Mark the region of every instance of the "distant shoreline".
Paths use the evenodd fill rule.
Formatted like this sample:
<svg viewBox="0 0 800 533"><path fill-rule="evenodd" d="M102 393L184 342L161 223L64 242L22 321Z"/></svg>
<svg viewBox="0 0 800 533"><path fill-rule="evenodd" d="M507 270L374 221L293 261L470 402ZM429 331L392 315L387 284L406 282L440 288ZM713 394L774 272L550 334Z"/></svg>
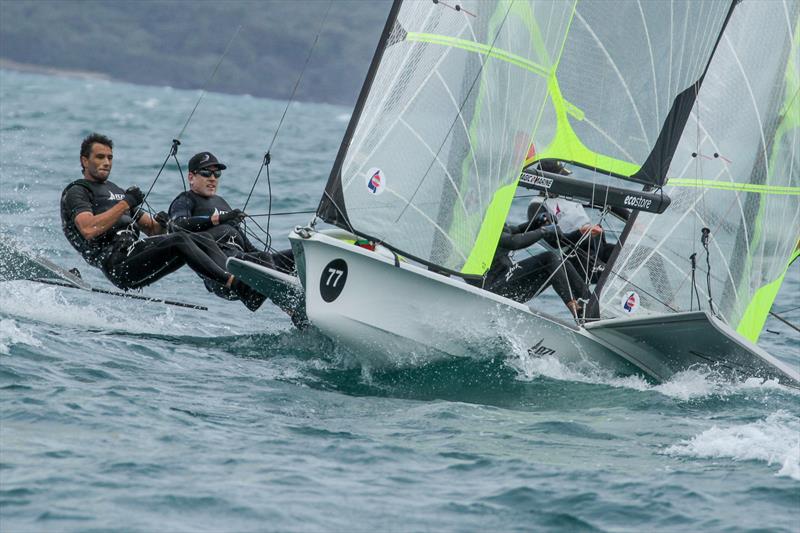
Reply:
<svg viewBox="0 0 800 533"><path fill-rule="evenodd" d="M22 72L43 74L82 79L105 80L112 80L111 76L102 73L89 71L68 69L25 63L21 63L4 58L0 58L0 69L8 69Z"/></svg>

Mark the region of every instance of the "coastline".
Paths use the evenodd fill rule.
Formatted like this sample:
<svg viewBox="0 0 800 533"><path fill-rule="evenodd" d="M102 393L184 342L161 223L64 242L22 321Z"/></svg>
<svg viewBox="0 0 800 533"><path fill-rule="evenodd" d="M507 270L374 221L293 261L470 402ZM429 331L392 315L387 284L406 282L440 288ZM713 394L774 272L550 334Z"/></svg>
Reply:
<svg viewBox="0 0 800 533"><path fill-rule="evenodd" d="M9 59L0 57L0 69L7 69L22 72L42 74L82 79L101 80L112 80L113 78L109 75L97 72L73 69L69 69L24 63L17 62Z"/></svg>

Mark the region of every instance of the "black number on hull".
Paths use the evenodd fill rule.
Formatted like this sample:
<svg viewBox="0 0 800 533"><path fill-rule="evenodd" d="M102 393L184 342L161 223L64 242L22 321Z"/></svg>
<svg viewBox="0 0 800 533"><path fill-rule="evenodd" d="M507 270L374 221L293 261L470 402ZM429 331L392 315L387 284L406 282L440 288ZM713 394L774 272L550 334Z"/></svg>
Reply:
<svg viewBox="0 0 800 533"><path fill-rule="evenodd" d="M342 259L337 259L332 261L323 269L320 280L320 293L324 302L333 302L341 293L346 283L348 270L346 262Z"/></svg>

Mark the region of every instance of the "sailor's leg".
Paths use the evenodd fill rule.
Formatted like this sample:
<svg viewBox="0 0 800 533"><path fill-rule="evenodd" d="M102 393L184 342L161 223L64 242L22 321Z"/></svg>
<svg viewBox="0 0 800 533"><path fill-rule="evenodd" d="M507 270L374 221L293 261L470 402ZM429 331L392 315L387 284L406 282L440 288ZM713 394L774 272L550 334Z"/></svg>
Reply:
<svg viewBox="0 0 800 533"><path fill-rule="evenodd" d="M130 251L120 249L109 259L109 277L121 288L136 288L148 285L173 272L185 264L202 276L223 284L230 282L231 275L205 252L185 233L172 233L174 234L156 236L134 244Z"/></svg>
<svg viewBox="0 0 800 533"><path fill-rule="evenodd" d="M295 269L295 263L292 248L284 250L276 251L271 254L273 262L275 263L275 268L283 272L291 274Z"/></svg>

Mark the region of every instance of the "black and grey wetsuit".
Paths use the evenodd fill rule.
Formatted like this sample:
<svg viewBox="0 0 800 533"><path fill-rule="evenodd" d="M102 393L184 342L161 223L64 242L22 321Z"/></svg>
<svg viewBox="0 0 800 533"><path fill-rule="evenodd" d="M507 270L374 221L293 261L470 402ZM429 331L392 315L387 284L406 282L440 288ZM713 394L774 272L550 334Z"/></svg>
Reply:
<svg viewBox="0 0 800 533"><path fill-rule="evenodd" d="M270 253L258 249L247 237L245 233L237 223L232 221L214 225L211 220L211 216L215 214L223 214L232 210L229 204L220 196L204 197L190 190L182 193L175 198L169 208L169 214L173 231L186 231L210 237L217 242L227 256L251 261L289 273L294 270L294 261L291 249Z"/></svg>
<svg viewBox="0 0 800 533"><path fill-rule="evenodd" d="M69 184L62 193L60 210L64 234L72 245L90 265L100 268L111 282L123 289L134 289L148 285L187 264L198 274L224 284L231 275L221 267L219 261L224 265L224 257L214 257L214 253L221 255L218 248L214 250L189 236L180 234L155 236L144 240L139 240L139 231L129 213L123 215L115 225L103 234L92 239L85 239L73 222L79 213L88 212L97 215L109 210L125 197L125 192L109 180L102 183L81 179Z"/></svg>
<svg viewBox="0 0 800 533"><path fill-rule="evenodd" d="M589 298L588 288L573 266L567 262L562 266L558 255L552 252L544 251L518 262L514 262L511 257L511 251L524 249L555 232L554 226L549 226L534 230L528 230L529 224L525 223L518 226L504 226L492 264L486 276L483 287L487 290L522 303L526 302L551 284L565 303L580 298Z"/></svg>

